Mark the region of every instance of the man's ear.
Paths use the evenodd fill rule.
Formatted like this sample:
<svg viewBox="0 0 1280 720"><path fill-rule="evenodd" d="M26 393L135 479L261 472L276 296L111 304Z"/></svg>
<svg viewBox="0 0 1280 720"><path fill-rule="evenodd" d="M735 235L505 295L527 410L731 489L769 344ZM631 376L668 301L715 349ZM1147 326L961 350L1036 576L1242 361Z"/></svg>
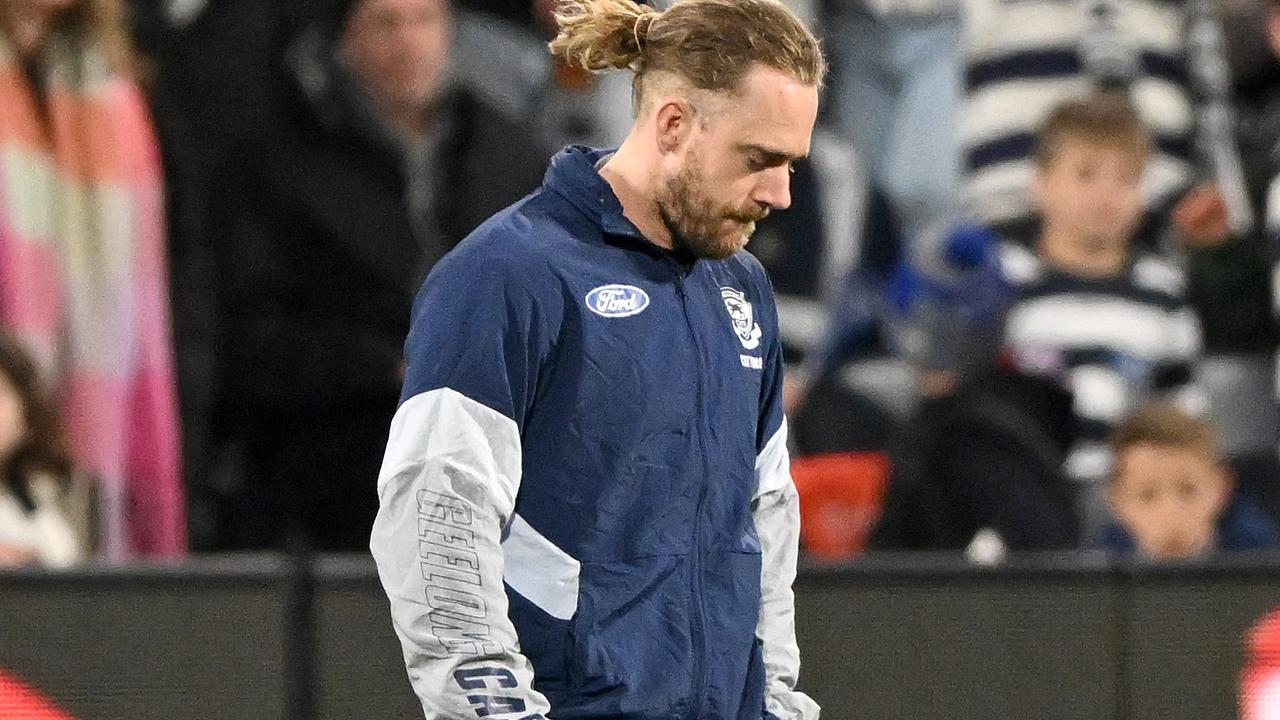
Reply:
<svg viewBox="0 0 1280 720"><path fill-rule="evenodd" d="M693 105L686 98L674 97L663 101L656 111L655 120L655 130L658 147L662 153L670 153L678 151L685 143L692 132L697 119Z"/></svg>

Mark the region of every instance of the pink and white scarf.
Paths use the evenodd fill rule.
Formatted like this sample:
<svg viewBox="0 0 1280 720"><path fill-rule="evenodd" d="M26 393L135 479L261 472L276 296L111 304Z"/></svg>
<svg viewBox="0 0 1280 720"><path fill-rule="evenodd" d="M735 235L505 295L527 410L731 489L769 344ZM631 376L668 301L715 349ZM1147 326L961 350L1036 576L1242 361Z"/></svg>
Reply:
<svg viewBox="0 0 1280 720"><path fill-rule="evenodd" d="M112 71L103 54L55 33L49 40L42 65L46 103L43 110L11 44L0 34L0 323L29 346L57 391L69 439L81 469L98 480L100 543L106 559L119 561L141 556L178 557L186 548L184 503L180 469L176 390L169 322L161 172L158 147L142 95L132 81Z"/></svg>

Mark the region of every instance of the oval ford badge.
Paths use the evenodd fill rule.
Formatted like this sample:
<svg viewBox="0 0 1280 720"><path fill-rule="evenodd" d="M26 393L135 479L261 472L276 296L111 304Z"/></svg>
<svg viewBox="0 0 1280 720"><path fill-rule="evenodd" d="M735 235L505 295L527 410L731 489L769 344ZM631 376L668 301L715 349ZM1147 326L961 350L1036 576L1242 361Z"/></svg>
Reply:
<svg viewBox="0 0 1280 720"><path fill-rule="evenodd" d="M634 316L646 309L650 301L649 296L641 289L634 286L618 284L611 284L598 287L590 291L585 298L588 308L594 313L603 317L616 318Z"/></svg>

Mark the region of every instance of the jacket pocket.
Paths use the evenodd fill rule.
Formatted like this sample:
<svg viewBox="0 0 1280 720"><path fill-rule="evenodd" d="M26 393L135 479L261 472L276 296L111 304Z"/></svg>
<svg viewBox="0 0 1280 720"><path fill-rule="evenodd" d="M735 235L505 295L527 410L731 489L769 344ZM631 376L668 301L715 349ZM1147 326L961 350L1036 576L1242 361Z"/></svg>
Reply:
<svg viewBox="0 0 1280 720"><path fill-rule="evenodd" d="M569 682L579 696L566 711L581 711L624 718L683 716L688 712L692 685L692 643L689 624L692 613L688 559L682 556L664 556L617 562L584 563L578 611L570 623L567 664Z"/></svg>

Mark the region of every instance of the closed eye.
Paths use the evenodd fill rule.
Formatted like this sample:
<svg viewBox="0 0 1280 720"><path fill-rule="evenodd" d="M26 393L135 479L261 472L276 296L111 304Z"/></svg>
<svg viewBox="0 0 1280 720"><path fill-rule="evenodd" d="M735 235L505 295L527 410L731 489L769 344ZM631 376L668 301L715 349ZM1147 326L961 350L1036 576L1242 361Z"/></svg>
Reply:
<svg viewBox="0 0 1280 720"><path fill-rule="evenodd" d="M798 158L787 153L754 145L748 145L740 148L744 155L746 168L751 172L757 172L785 165L788 166L789 171L794 172L794 163Z"/></svg>

